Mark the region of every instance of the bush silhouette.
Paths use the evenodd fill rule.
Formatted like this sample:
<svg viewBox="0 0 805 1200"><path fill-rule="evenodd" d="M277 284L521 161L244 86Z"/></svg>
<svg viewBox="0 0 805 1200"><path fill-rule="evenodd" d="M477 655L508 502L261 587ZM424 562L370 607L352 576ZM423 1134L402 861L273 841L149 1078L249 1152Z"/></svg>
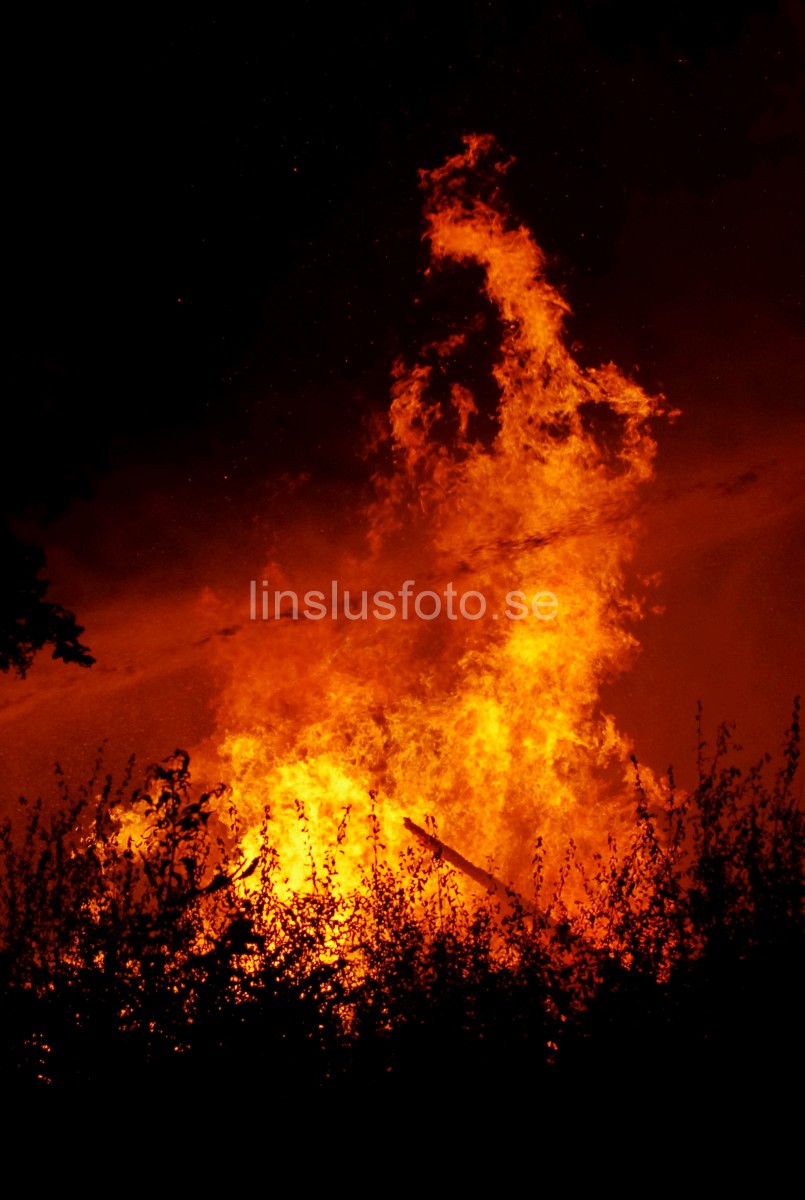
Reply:
<svg viewBox="0 0 805 1200"><path fill-rule="evenodd" d="M214 815L226 801L226 789L201 794L193 785L188 756L179 750L132 788L134 764L117 787L97 775L74 795L57 774L58 805L26 804L0 828L0 1066L8 1096L126 1095L137 1089L228 1092L258 1079L265 1105L318 1096L419 1097L434 1085L434 1071L456 1096L525 1094L536 1103L600 1079L655 1088L672 1074L710 1086L773 1087L805 1064L801 1026L805 937L805 823L794 793L800 741L798 702L779 767L767 757L743 774L731 761L729 730L721 729L711 757L700 737L699 786L686 796L671 784L661 806L649 800L636 768L634 824L626 845L610 839L608 853L584 864L570 845L565 882L548 895L542 880L542 847L535 842L533 896L483 892L467 882L443 857L415 841L395 860L385 854L375 813L366 831L351 830L346 812L333 845L312 867L307 887L291 893L284 887L267 805L260 853L247 861ZM367 864L358 887L342 887L337 868L342 841L364 836Z"/></svg>

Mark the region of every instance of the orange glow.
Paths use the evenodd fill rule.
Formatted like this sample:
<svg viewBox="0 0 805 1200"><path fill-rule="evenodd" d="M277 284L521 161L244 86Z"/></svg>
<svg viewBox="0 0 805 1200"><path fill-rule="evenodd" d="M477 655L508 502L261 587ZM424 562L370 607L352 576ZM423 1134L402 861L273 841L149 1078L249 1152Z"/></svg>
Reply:
<svg viewBox="0 0 805 1200"><path fill-rule="evenodd" d="M481 268L487 327L500 341L493 373L498 405L491 414L468 383L457 380L471 331L463 329L425 347L416 363L395 363L387 425L376 452L372 499L350 518L338 545L325 533L332 562L316 575L314 530L302 565L271 560L261 576L275 589L320 590L328 607L330 580L349 591L354 612L361 590L370 594L367 620L338 617L257 620L226 650L228 675L218 710L217 762L205 766L233 786L219 808L250 858L260 849L265 809L282 876L298 889L333 846L341 880L353 884L367 858L371 812L377 811L383 844L392 855L410 842L404 818L423 825L432 817L439 838L479 866L520 887L526 886L536 839L541 836L554 867L570 836L583 848L596 843L631 799L629 740L600 705L600 687L627 669L638 646L632 629L642 610L625 577L638 534L637 497L651 476L655 447L649 422L664 413L661 398L651 397L610 363L595 370L578 365L564 341L567 302L545 278L545 257L528 230L511 222L497 188L504 174L491 137L471 136L460 153L435 170L420 173L432 269ZM412 593L435 592L444 606L433 620L400 613L406 579ZM372 592L392 592L397 613L391 620L372 616ZM474 620L479 598L458 602L471 591L483 597L488 611ZM452 620L442 599L451 585L456 595ZM349 812L347 836L338 841L339 826ZM431 596L420 603L426 615L435 603Z"/></svg>

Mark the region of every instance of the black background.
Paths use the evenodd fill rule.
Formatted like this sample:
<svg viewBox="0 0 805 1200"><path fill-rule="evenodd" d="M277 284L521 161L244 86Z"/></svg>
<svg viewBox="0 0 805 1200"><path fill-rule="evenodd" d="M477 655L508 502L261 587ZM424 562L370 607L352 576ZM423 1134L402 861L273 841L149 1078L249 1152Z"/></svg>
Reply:
<svg viewBox="0 0 805 1200"><path fill-rule="evenodd" d="M573 331L592 360L631 355L650 386L664 386L656 329L645 328L610 276L619 236L636 194L668 200L669 231L688 255L692 291L702 271L728 292L738 280L788 325L801 322L802 270L797 196L790 194L790 175L742 193L730 222L678 231L687 219L680 195L707 203L728 180L746 181L782 160L802 164L800 130L792 127L790 98L803 56L794 31L802 6L771 3L494 3L315 6L304 3L241 16L228 10L194 19L115 12L98 21L63 11L45 18L17 15L7 38L9 201L6 230L10 386L3 411L5 503L17 513L51 514L123 462L177 463L216 450L245 476L279 467L333 469L332 445L348 445L368 397L381 401L394 355L411 351L433 314L413 305L425 259L416 172L459 150L461 133L489 131L516 160L506 188L514 213L534 230L577 314ZM773 254L740 234L763 196L757 225L773 226ZM632 324L626 336L602 310L619 305Z"/></svg>

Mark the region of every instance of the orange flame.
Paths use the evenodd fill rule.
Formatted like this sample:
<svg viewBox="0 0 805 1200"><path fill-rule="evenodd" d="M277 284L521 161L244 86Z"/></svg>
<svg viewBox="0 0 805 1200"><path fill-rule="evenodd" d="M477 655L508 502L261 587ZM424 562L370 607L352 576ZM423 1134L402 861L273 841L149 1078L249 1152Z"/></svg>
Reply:
<svg viewBox="0 0 805 1200"><path fill-rule="evenodd" d="M640 486L651 478L655 446L648 423L664 409L611 364L595 370L579 366L564 343L563 325L569 306L545 278L545 257L526 228L512 224L496 190L503 173L491 137L465 137L465 149L436 170L421 173L433 265L451 262L482 268L484 291L500 330L500 350L493 371L498 407L489 415L474 390L452 378L466 353L467 329L425 347L415 365L395 364L385 445L389 461L373 475L374 497L359 515L364 544L357 551L343 535L330 572L313 580L309 568L268 566L271 589L294 588L301 598L295 618L251 622L221 700L219 752L245 852L257 852L266 805L284 876L300 888L349 809L352 835L339 843L339 873L351 883L365 857L367 820L375 810L390 852L407 843L403 820L435 818L440 838L515 884L527 878L537 836L557 854L569 835L582 842L603 831L626 796L630 743L600 706L600 687L628 667L637 644L630 627L641 612L624 576L637 535L636 502ZM311 587L321 592L322 619L303 616L303 594ZM366 619L353 619L360 592L367 592ZM330 579L337 582L338 606L331 610Z"/></svg>

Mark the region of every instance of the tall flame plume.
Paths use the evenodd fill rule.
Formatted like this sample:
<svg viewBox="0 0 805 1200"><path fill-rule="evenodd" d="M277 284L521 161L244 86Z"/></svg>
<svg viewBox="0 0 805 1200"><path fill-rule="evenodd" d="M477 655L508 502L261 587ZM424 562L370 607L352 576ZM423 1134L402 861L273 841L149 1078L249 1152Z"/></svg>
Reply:
<svg viewBox="0 0 805 1200"><path fill-rule="evenodd" d="M228 798L246 854L255 853L267 829L290 887L304 887L316 857L337 843L341 879L354 881L366 854L368 821L379 819L384 847L392 854L408 840L404 819L435 827L443 840L519 887L527 878L537 838L555 858L569 837L593 844L629 796L630 743L601 705L601 688L629 667L638 646L632 629L642 610L626 579L638 532L639 489L651 479L655 448L649 422L663 414L662 399L650 396L610 364L597 369L579 366L565 344L566 301L545 278L546 258L527 229L512 222L498 191L505 171L491 136L469 136L462 152L421 177L432 271L452 265L483 279L479 305L500 343L493 369L495 411L461 378L477 323L425 346L414 364L395 363L388 416L376 441L372 499L351 519L329 574L315 577L310 566L269 561L262 577L283 589L318 589L326 596L327 617L255 621L233 645L219 710L218 771L233 784ZM373 595L382 591L393 597L394 614L373 615ZM330 610L330 578L352 598ZM368 594L365 620L355 598ZM428 592L414 612L414 593ZM451 614L443 598L455 593Z"/></svg>

